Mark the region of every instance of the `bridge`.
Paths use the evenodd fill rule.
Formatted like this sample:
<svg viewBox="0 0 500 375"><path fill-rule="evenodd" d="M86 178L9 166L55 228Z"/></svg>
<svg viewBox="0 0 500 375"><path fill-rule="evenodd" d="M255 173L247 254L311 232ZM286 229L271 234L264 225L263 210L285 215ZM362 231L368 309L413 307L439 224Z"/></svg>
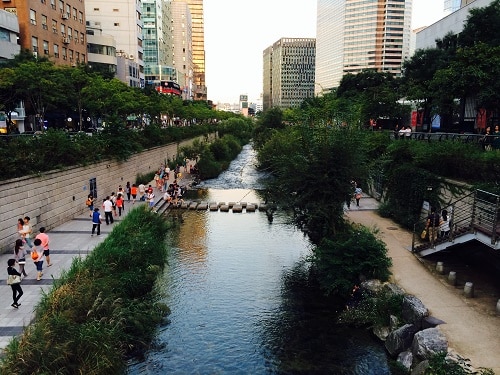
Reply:
<svg viewBox="0 0 500 375"><path fill-rule="evenodd" d="M426 218L420 221L414 225L412 241L412 252L425 256L448 249L456 245L466 243L472 241L478 241L486 245L495 250L500 250L500 196L481 190L475 190L475 191L450 204L447 208L450 218L450 232L448 236L441 238L425 240L421 239L420 235L426 224Z"/></svg>

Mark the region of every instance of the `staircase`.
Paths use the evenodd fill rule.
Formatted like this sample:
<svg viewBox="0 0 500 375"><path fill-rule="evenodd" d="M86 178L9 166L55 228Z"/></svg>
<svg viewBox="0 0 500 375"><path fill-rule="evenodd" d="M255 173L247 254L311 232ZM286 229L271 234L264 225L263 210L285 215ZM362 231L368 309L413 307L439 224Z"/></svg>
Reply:
<svg viewBox="0 0 500 375"><path fill-rule="evenodd" d="M477 190L450 204L447 208L450 218L450 232L447 237L427 240L421 240L420 235L426 224L426 218L420 221L414 225L412 244L412 252L425 256L442 251L456 245L472 241L478 241L496 250L500 250L500 196L481 190Z"/></svg>

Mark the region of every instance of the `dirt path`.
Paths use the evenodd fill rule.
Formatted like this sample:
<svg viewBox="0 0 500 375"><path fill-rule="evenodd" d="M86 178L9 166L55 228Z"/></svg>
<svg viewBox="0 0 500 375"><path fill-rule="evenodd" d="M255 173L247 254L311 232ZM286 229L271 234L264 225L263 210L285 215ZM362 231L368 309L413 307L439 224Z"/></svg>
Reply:
<svg viewBox="0 0 500 375"><path fill-rule="evenodd" d="M390 220L382 218L374 211L348 211L347 216L351 221L362 224L370 228L377 228L380 233L380 238L386 243L388 250L388 255L392 258L393 264L392 270L394 282L403 288L406 292L419 298L429 310L431 315L447 322L440 326L441 331L447 336L450 348L471 361L472 366L492 369L496 374L500 374L500 317L491 312L496 308L486 308L474 300L467 300L460 291L429 271L428 267L416 257L407 249L411 242L411 234Z"/></svg>

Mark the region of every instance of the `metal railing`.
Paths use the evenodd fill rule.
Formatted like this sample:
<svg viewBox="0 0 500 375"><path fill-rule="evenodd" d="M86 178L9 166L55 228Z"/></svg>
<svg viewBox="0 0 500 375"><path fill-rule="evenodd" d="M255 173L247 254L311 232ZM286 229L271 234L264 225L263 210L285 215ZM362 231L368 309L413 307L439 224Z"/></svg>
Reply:
<svg viewBox="0 0 500 375"><path fill-rule="evenodd" d="M394 134L390 137L395 140L415 140L431 142L452 141L456 142L476 144L481 146L486 149L491 148L500 148L500 137L496 135L472 134L451 133L439 132L434 133L424 132L413 132L408 134L408 136L404 135L398 135Z"/></svg>
<svg viewBox="0 0 500 375"><path fill-rule="evenodd" d="M492 246L495 245L499 239L500 209L500 196L481 190L477 190L444 207L448 211L450 222L450 231L447 236L434 238L434 236L429 236L429 238L422 239L421 234L426 226L427 217L414 224L412 240L412 252L432 248L441 243L452 242L458 237L468 233L477 233L478 231L490 238Z"/></svg>

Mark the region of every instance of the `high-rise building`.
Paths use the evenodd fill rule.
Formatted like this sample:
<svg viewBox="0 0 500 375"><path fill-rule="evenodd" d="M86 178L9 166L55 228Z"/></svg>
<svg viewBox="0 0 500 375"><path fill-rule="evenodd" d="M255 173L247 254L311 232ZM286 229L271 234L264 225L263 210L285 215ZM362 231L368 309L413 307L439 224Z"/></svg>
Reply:
<svg viewBox="0 0 500 375"><path fill-rule="evenodd" d="M194 86L194 100L207 100L207 90L205 78L205 57L204 34L204 23L203 0L173 0L174 2L181 1L187 3L191 12L192 30L192 56L194 72L193 74Z"/></svg>
<svg viewBox="0 0 500 375"><path fill-rule="evenodd" d="M314 38L281 38L271 46L267 48L263 51L263 94L264 100L262 109L266 110L272 107L287 108L299 106L307 97L314 97L315 75L316 41Z"/></svg>
<svg viewBox="0 0 500 375"><path fill-rule="evenodd" d="M9 0L0 2L0 8L17 15L19 26L19 41L21 48L32 51L34 55L47 57L57 65L74 65L87 62L86 55L87 51L85 13L83 2L79 0L49 0L45 1L33 0Z"/></svg>
<svg viewBox="0 0 500 375"><path fill-rule="evenodd" d="M152 81L171 80L176 81L176 73L173 67L173 62L172 43L170 2L161 0L142 0L143 44L143 52L144 72L146 84Z"/></svg>
<svg viewBox="0 0 500 375"><path fill-rule="evenodd" d="M374 69L381 72L389 72L397 76L401 75L402 62L409 57L412 0L318 0L317 13L316 58L316 81L315 90L316 94L320 94L338 86L344 74L350 73L355 74L365 69Z"/></svg>
<svg viewBox="0 0 500 375"><path fill-rule="evenodd" d="M183 94L183 99L190 100L194 99L193 86L193 58L192 35L192 28L191 13L187 3L175 1L171 5L172 20L173 52L173 65L177 72L177 81L181 88Z"/></svg>
<svg viewBox="0 0 500 375"><path fill-rule="evenodd" d="M116 48L118 57L117 66L117 71L119 78L131 86L138 87L144 87L143 37L142 32L143 28L141 0L116 0L108 2L104 2L100 0L85 0L85 10L87 19L93 22L95 26L100 28L104 34L112 35L116 41ZM79 0L73 0L81 4Z"/></svg>

